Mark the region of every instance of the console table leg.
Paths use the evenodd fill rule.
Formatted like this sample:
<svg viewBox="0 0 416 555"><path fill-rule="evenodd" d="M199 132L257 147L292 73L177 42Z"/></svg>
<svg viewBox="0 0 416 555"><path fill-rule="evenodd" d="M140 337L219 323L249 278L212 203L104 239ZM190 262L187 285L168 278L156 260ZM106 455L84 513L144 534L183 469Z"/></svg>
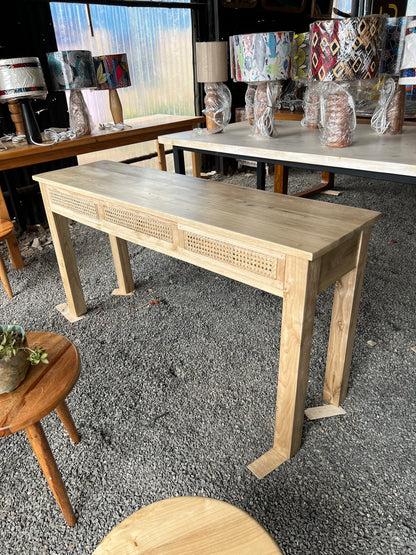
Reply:
<svg viewBox="0 0 416 555"><path fill-rule="evenodd" d="M122 295L131 295L134 291L135 288L131 268L128 250L127 243L124 239L119 238L115 236L109 235L110 243L117 277L119 288L113 291L113 294Z"/></svg>
<svg viewBox="0 0 416 555"><path fill-rule="evenodd" d="M336 282L334 296L327 359L323 398L325 402L338 406L344 401L347 393L349 374L360 299L371 228L362 231L357 250L357 258L356 267L341 278Z"/></svg>
<svg viewBox="0 0 416 555"><path fill-rule="evenodd" d="M276 407L276 416L273 448L249 465L250 469L258 478L262 478L283 462L293 456L300 449L308 377L313 328L320 270L320 258L313 262L287 255L285 269L286 275L283 302L278 383Z"/></svg>
<svg viewBox="0 0 416 555"><path fill-rule="evenodd" d="M69 229L68 219L62 215L56 214L52 211L49 205L47 191L43 190L43 185L41 184L42 195L49 226L60 271L66 295L69 312L71 316L80 316L86 313L86 306L74 251Z"/></svg>

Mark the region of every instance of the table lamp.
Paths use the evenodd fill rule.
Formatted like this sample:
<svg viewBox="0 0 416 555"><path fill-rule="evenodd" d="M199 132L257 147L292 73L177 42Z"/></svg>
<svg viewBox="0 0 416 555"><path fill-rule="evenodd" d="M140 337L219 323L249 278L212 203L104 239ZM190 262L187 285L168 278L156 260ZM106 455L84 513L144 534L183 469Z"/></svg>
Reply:
<svg viewBox="0 0 416 555"><path fill-rule="evenodd" d="M356 122L354 100L348 89L348 81L363 79L372 79L377 76L379 64L379 49L385 18L384 16L372 15L362 17L317 21L310 25L310 62L311 78L316 81L325 82L321 97L321 107L322 141L325 146L336 147L345 147L351 145L353 132Z"/></svg>
<svg viewBox="0 0 416 555"><path fill-rule="evenodd" d="M97 88L100 90L109 90L109 98L110 110L115 124L123 124L123 112L121 103L117 89L131 86L129 71L126 53L118 54L104 55L93 57L94 67L97 80Z"/></svg>
<svg viewBox="0 0 416 555"><path fill-rule="evenodd" d="M47 54L49 68L54 89L59 91L66 90L70 90L69 107L69 114L70 128L75 131L77 137L87 135L91 133L91 126L89 112L82 93L82 89L95 89L97 85L92 56L91 52L86 50L70 50L66 51L52 52Z"/></svg>
<svg viewBox="0 0 416 555"><path fill-rule="evenodd" d="M38 57L23 57L0 60L0 102L4 103L8 102L12 120L16 127L16 135L26 135L26 139L29 144L42 143L42 138L32 107L31 102L33 98L38 98L45 99L48 93L42 69Z"/></svg>
<svg viewBox="0 0 416 555"><path fill-rule="evenodd" d="M404 114L405 92L405 85L399 83L400 69L403 56L407 24L407 17L399 17L397 18L387 18L384 31L381 48L380 63L379 73L382 80L378 105L374 112L371 121L371 127L379 134L385 134L394 135L402 133Z"/></svg>
<svg viewBox="0 0 416 555"><path fill-rule="evenodd" d="M205 108L204 113L206 117L206 127L208 132L213 133L221 132L229 123L231 116L231 93L225 83L228 79L227 54L227 42L223 41L218 41L214 42L196 42L196 49L197 82L204 83L205 98L204 99Z"/></svg>
<svg viewBox="0 0 416 555"><path fill-rule="evenodd" d="M231 40L235 66L234 81L257 85L254 97L254 135L271 137L275 134L274 119L276 104L281 92L281 81L290 78L291 54L291 32L279 32L261 33L245 35L234 35Z"/></svg>

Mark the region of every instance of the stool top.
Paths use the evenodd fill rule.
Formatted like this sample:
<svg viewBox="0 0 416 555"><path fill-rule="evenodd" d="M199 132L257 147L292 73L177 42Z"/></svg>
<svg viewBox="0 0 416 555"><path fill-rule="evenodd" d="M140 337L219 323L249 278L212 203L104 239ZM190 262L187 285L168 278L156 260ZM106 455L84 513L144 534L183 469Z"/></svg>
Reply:
<svg viewBox="0 0 416 555"><path fill-rule="evenodd" d="M64 400L77 381L80 371L80 361L77 349L71 342L62 336L56 334L43 332L28 332L26 335L29 346L35 345L46 350L48 355L49 364L40 363L30 367L25 378L18 388L11 392L0 395L0 437L7 436L23 429L29 425L37 422L56 408L59 403Z"/></svg>
<svg viewBox="0 0 416 555"><path fill-rule="evenodd" d="M178 497L159 501L143 508L127 518L112 530L94 551L94 555L102 555L118 553L125 555L134 554L155 553L174 555L252 555L257 552L265 555L282 553L276 544L263 527L244 511L225 502L203 497Z"/></svg>
<svg viewBox="0 0 416 555"><path fill-rule="evenodd" d="M10 234L14 227L12 222L7 220L0 219L0 239L4 238Z"/></svg>

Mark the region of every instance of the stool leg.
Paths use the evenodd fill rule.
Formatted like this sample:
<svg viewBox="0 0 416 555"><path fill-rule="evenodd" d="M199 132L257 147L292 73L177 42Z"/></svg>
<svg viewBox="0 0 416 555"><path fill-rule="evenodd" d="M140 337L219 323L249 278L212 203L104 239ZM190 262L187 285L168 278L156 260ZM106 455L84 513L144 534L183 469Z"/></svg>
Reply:
<svg viewBox="0 0 416 555"><path fill-rule="evenodd" d="M38 422L25 428L25 431L44 474L55 498L63 514L68 525L74 527L76 522L75 516L59 471L40 422Z"/></svg>
<svg viewBox="0 0 416 555"><path fill-rule="evenodd" d="M24 268L24 265L20 249L15 235L13 231L5 240L14 269L20 269Z"/></svg>
<svg viewBox="0 0 416 555"><path fill-rule="evenodd" d="M64 399L55 409L60 419L68 433L71 439L75 443L79 443L80 439L78 432L76 428L71 414Z"/></svg>
<svg viewBox="0 0 416 555"><path fill-rule="evenodd" d="M7 294L9 298L12 298L13 296L10 284L8 278L7 274L7 270L2 257L0 253L0 278L2 282Z"/></svg>

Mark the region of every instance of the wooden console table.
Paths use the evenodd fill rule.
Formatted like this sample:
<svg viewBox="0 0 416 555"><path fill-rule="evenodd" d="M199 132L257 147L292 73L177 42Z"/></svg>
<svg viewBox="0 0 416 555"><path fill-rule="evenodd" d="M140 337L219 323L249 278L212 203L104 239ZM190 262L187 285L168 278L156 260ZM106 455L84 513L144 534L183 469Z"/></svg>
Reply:
<svg viewBox="0 0 416 555"><path fill-rule="evenodd" d="M316 300L318 293L336 281L323 397L326 402L336 406L343 402L346 395L355 329L367 250L372 225L381 215L377 212L277 194L112 162L105 161L41 174L33 177L39 182L65 290L69 312L74 318L87 311L67 221L74 220L108 233L110 237L120 294L130 294L134 288L126 241L130 241L245 283L283 298L281 337L274 446L249 467L257 477L262 477L295 454L300 448Z"/></svg>

